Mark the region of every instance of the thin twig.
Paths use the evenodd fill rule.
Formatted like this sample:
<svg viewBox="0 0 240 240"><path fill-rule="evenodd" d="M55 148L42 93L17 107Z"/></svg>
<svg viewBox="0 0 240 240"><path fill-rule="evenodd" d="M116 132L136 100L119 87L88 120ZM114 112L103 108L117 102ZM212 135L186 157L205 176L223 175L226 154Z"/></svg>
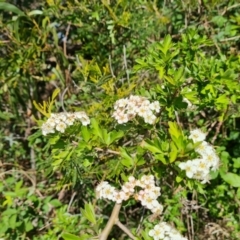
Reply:
<svg viewBox="0 0 240 240"><path fill-rule="evenodd" d="M109 65L111 74L113 78L116 78L116 76L115 76L112 68L111 55L109 55Z"/></svg>
<svg viewBox="0 0 240 240"><path fill-rule="evenodd" d="M61 96L61 105L64 112L66 112L66 111L64 107L64 96L66 93L68 89L68 87L66 87Z"/></svg>
<svg viewBox="0 0 240 240"><path fill-rule="evenodd" d="M105 151L108 153L112 153L118 155L120 155L120 153L116 151L108 149ZM103 152L104 151L106 150L96 147L95 150Z"/></svg>
<svg viewBox="0 0 240 240"><path fill-rule="evenodd" d="M108 239L108 235L109 235L114 225L118 219L118 217L122 204L118 204L116 203L114 207L111 215L107 223L107 224L101 234L99 238L99 240L106 240Z"/></svg>
<svg viewBox="0 0 240 240"><path fill-rule="evenodd" d="M67 37L68 37L71 25L72 24L68 24L65 34L65 36L63 40L63 51L66 58L67 58L67 49L66 45L67 41Z"/></svg>
<svg viewBox="0 0 240 240"><path fill-rule="evenodd" d="M76 194L78 193L74 192L71 197L70 201L68 205L67 212L69 212L71 206L75 196L76 196Z"/></svg>
<svg viewBox="0 0 240 240"><path fill-rule="evenodd" d="M240 6L240 4L238 3L236 4L235 4L231 6L227 7L229 8L224 9L224 10L221 14L222 16L228 11L234 8L236 8Z"/></svg>
<svg viewBox="0 0 240 240"><path fill-rule="evenodd" d="M124 232L132 239L135 239L135 237L126 226L124 226L118 219L117 222L115 224Z"/></svg>
<svg viewBox="0 0 240 240"><path fill-rule="evenodd" d="M124 65L126 72L127 77L128 85L130 85L129 74L128 68L127 65L126 48L124 44L123 48L123 52L124 56L123 55Z"/></svg>
<svg viewBox="0 0 240 240"><path fill-rule="evenodd" d="M229 38L221 39L220 42L223 42L237 40L239 37L240 39L240 35L232 37Z"/></svg>
<svg viewBox="0 0 240 240"><path fill-rule="evenodd" d="M220 131L220 129L223 123L223 121L219 121L218 125L217 125L215 134L211 141L212 144L214 144L214 142L215 142Z"/></svg>

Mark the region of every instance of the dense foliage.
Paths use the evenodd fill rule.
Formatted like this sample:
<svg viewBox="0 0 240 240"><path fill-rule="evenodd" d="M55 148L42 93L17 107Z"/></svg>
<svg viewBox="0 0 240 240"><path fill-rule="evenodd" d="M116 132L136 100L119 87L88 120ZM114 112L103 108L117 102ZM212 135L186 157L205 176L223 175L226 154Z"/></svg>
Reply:
<svg viewBox="0 0 240 240"><path fill-rule="evenodd" d="M190 240L207 239L240 239L240 114L240 36L240 4L233 0L190 1L104 0L61 0L23 1L0 1L0 192L0 238L13 240L28 239L62 239L69 240L100 239L114 207L114 202L104 199L97 199L96 187L105 180L118 190L133 175L137 180L144 176L153 175L157 186L162 189L158 201L163 205L163 214L156 215L134 198L130 198L122 203L118 219L131 233L120 229L118 223L112 228L108 239L132 239L131 234L137 239L150 240L149 230L161 221L165 221ZM193 129L200 129L206 134L206 141L220 159L219 167L210 172L210 180L203 183L182 170L181 164L200 157L196 150L201 143L190 138ZM150 100L149 104L155 102L156 106L151 105L154 115L150 115L151 119L142 118L139 109L120 120L117 111L124 109L119 100L126 98L125 107L130 101L130 96L141 96L138 101ZM68 124L48 131L42 127L54 115L54 121L59 121L54 113L78 113Z"/></svg>

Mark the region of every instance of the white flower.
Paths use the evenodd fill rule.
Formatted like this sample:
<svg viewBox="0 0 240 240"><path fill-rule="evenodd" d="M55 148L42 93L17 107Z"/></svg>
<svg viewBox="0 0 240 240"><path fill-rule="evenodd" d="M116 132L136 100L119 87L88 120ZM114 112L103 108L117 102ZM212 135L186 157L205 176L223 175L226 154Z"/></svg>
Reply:
<svg viewBox="0 0 240 240"><path fill-rule="evenodd" d="M155 239L160 240L188 240L184 237L182 237L180 233L175 229L171 227L171 226L164 222L162 222L160 223L154 227L155 228L149 231L149 236L153 237Z"/></svg>
<svg viewBox="0 0 240 240"><path fill-rule="evenodd" d="M101 199L105 197L104 196L103 191L105 187L109 185L109 183L105 181L102 182L98 185L96 189L97 197L97 198Z"/></svg>
<svg viewBox="0 0 240 240"><path fill-rule="evenodd" d="M81 121L82 125L85 126L90 124L90 118L89 120L88 116L86 116L82 118Z"/></svg>
<svg viewBox="0 0 240 240"><path fill-rule="evenodd" d="M147 112L144 116L144 119L145 123L154 124L155 120L156 120L156 116L151 112Z"/></svg>
<svg viewBox="0 0 240 240"><path fill-rule="evenodd" d="M55 131L56 130L63 133L68 126L73 125L75 120L81 120L82 124L83 125L87 125L90 123L90 119L88 117L85 112L76 112L74 113L62 112L60 113L53 113L51 114L49 119L47 120L45 124L43 124L41 128L42 128L43 135L47 135L49 133L54 133Z"/></svg>
<svg viewBox="0 0 240 240"><path fill-rule="evenodd" d="M50 127L51 125L53 129L56 125L56 119L55 118L51 116L47 121L46 123L50 125ZM59 119L59 121L60 121L60 120Z"/></svg>
<svg viewBox="0 0 240 240"><path fill-rule="evenodd" d="M196 148L196 152L197 152L202 155L203 154L212 149L212 146L208 143L206 141L202 141L200 145Z"/></svg>
<svg viewBox="0 0 240 240"><path fill-rule="evenodd" d="M144 117L146 116L149 111L148 107L143 105L138 109L138 112L137 112L139 116Z"/></svg>
<svg viewBox="0 0 240 240"><path fill-rule="evenodd" d="M134 191L134 189L135 185L129 182L127 182L122 186L122 190L126 193L128 193L132 194Z"/></svg>
<svg viewBox="0 0 240 240"><path fill-rule="evenodd" d="M160 109L160 105L158 101L153 101L155 102L151 103L149 107L150 107L150 109L158 113L159 113Z"/></svg>
<svg viewBox="0 0 240 240"><path fill-rule="evenodd" d="M153 185L147 185L145 191L145 193L149 195L151 198L156 199L161 195L160 191L160 187L157 187Z"/></svg>
<svg viewBox="0 0 240 240"><path fill-rule="evenodd" d="M125 99L120 99L118 102L118 106L121 108L127 107L125 106L128 104L128 100L126 97Z"/></svg>
<svg viewBox="0 0 240 240"><path fill-rule="evenodd" d="M179 164L179 168L186 171L186 173L187 177L192 178L193 178L193 176L197 171L197 167L195 163L196 162L194 162L190 160L186 161L188 162L183 162Z"/></svg>
<svg viewBox="0 0 240 240"><path fill-rule="evenodd" d="M159 203L156 205L151 209L152 213L156 214L157 215L161 215L163 211L163 206Z"/></svg>
<svg viewBox="0 0 240 240"><path fill-rule="evenodd" d="M59 122L56 126L56 130L62 133L64 133L64 132L67 127L67 125L63 122Z"/></svg>
<svg viewBox="0 0 240 240"><path fill-rule="evenodd" d="M119 205L122 201L127 200L128 200L129 197L125 192L121 191L115 191L114 194L115 195L114 198L115 200Z"/></svg>
<svg viewBox="0 0 240 240"><path fill-rule="evenodd" d="M171 232L173 229L170 225L165 222L161 222L158 224L161 229L162 229L167 233Z"/></svg>
<svg viewBox="0 0 240 240"><path fill-rule="evenodd" d="M119 113L116 119L117 120L119 124L126 123L128 122L128 115L123 113L122 111L121 113Z"/></svg>
<svg viewBox="0 0 240 240"><path fill-rule="evenodd" d="M70 126L71 125L73 125L76 118L75 119L75 114L71 113L66 113L66 118L65 123Z"/></svg>
<svg viewBox="0 0 240 240"><path fill-rule="evenodd" d="M197 159L193 160L193 161L196 166L197 170L197 171L202 172L203 175L206 174L210 173L209 172L209 165L207 161L204 160L206 159Z"/></svg>
<svg viewBox="0 0 240 240"><path fill-rule="evenodd" d="M116 194L115 189L115 188L109 185L106 185L102 191L103 198L110 199L108 200L113 200L114 202Z"/></svg>
<svg viewBox="0 0 240 240"><path fill-rule="evenodd" d="M54 133L55 132L53 127L51 127L53 126L48 123L44 123L41 127L42 131L42 134L45 135L46 135L50 133Z"/></svg>
<svg viewBox="0 0 240 240"><path fill-rule="evenodd" d="M165 232L162 228L157 225L154 227L155 228L149 231L149 236L153 237L154 239L155 240L163 239L165 234Z"/></svg>
<svg viewBox="0 0 240 240"><path fill-rule="evenodd" d="M128 181L134 185L135 187L137 182L137 181L134 176L129 176Z"/></svg>
<svg viewBox="0 0 240 240"><path fill-rule="evenodd" d="M204 141L206 137L206 134L204 133L199 129L194 129L196 130L192 130L190 133L190 134L189 138L193 140L194 144L196 142Z"/></svg>
<svg viewBox="0 0 240 240"><path fill-rule="evenodd" d="M143 188L144 188L148 185L154 185L154 176L152 175L143 175L140 180L141 181L137 182L138 186L142 187Z"/></svg>
<svg viewBox="0 0 240 240"><path fill-rule="evenodd" d="M144 118L145 122L150 124L154 124L156 117L153 113L153 111L159 112L160 108L158 100L152 103L144 97L131 95L129 98L120 99L115 102L114 107L114 112L112 115L118 122L119 124L126 123L137 115Z"/></svg>
<svg viewBox="0 0 240 240"><path fill-rule="evenodd" d="M64 122L65 122L65 121L67 117L66 115L68 114L64 112L62 112L58 114L58 119L59 119Z"/></svg>

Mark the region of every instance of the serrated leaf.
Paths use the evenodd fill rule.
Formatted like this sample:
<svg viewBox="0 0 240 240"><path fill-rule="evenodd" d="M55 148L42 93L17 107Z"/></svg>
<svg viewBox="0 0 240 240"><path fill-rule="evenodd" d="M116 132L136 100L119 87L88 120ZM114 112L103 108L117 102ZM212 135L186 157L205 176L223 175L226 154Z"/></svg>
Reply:
<svg viewBox="0 0 240 240"><path fill-rule="evenodd" d="M142 141L141 145L143 148L148 150L152 153L162 153L161 149L159 149L159 147L155 145L154 144L154 143L149 140L145 140L147 141Z"/></svg>
<svg viewBox="0 0 240 240"><path fill-rule="evenodd" d="M80 237L77 236L69 233L64 232L66 233L63 233L61 237L65 240L85 240L89 239L89 235L85 234L84 234Z"/></svg>
<svg viewBox="0 0 240 240"><path fill-rule="evenodd" d="M87 142L88 142L91 136L91 134L87 126L83 126L82 124L81 129L81 135L86 143Z"/></svg>
<svg viewBox="0 0 240 240"><path fill-rule="evenodd" d="M108 145L110 144L110 135L107 131L106 129L102 129L103 142Z"/></svg>
<svg viewBox="0 0 240 240"><path fill-rule="evenodd" d="M174 86L176 86L176 83L174 79L170 76L164 75L164 79L165 79L171 84Z"/></svg>
<svg viewBox="0 0 240 240"><path fill-rule="evenodd" d="M114 131L116 130L113 131L109 133L110 135L110 143L109 144L113 143L115 140L119 139L124 136L124 132L122 131Z"/></svg>
<svg viewBox="0 0 240 240"><path fill-rule="evenodd" d="M164 40L162 46L163 44L163 52L166 56L166 54L169 50L170 49L172 40L170 35L168 34L169 35L165 36Z"/></svg>
<svg viewBox="0 0 240 240"><path fill-rule="evenodd" d="M120 147L120 154L123 159L122 158L121 162L124 166L129 167L134 166L134 162L133 159L125 149Z"/></svg>
<svg viewBox="0 0 240 240"><path fill-rule="evenodd" d="M168 122L169 128L169 132L171 136L174 136L178 139L182 134L182 133L178 126L176 122Z"/></svg>
<svg viewBox="0 0 240 240"><path fill-rule="evenodd" d="M90 203L86 204L85 203L85 208L80 210L82 211L81 212L85 218L87 218L91 223L96 224L96 218L93 205Z"/></svg>
<svg viewBox="0 0 240 240"><path fill-rule="evenodd" d="M91 125L93 129L93 133L99 137L103 140L102 132L100 128L99 129L99 125L96 119L92 118L91 121Z"/></svg>
<svg viewBox="0 0 240 240"><path fill-rule="evenodd" d="M167 163L165 158L163 154L155 154L154 157L156 159L162 162L162 163L166 165Z"/></svg>
<svg viewBox="0 0 240 240"><path fill-rule="evenodd" d="M178 151L174 143L172 141L170 145L171 147L171 152L169 154L170 159L170 163L174 162L176 160L178 153Z"/></svg>
<svg viewBox="0 0 240 240"><path fill-rule="evenodd" d="M174 78L175 82L179 82L177 81L181 80L182 76L183 78L184 72L184 67L180 67L176 73L174 74Z"/></svg>

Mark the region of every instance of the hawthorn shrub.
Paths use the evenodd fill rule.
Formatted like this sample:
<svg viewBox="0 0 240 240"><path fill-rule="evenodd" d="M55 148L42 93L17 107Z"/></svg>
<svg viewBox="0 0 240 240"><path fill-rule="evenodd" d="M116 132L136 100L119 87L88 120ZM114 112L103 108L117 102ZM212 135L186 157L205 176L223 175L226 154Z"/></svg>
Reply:
<svg viewBox="0 0 240 240"><path fill-rule="evenodd" d="M0 1L1 17L1 57L0 61L1 105L0 119L1 123L1 163L0 237L4 239L144 239L239 239L240 164L239 151L239 100L240 96L239 63L239 5L232 1L201 1L93 1L49 1L44 2L20 1L17 5Z"/></svg>

